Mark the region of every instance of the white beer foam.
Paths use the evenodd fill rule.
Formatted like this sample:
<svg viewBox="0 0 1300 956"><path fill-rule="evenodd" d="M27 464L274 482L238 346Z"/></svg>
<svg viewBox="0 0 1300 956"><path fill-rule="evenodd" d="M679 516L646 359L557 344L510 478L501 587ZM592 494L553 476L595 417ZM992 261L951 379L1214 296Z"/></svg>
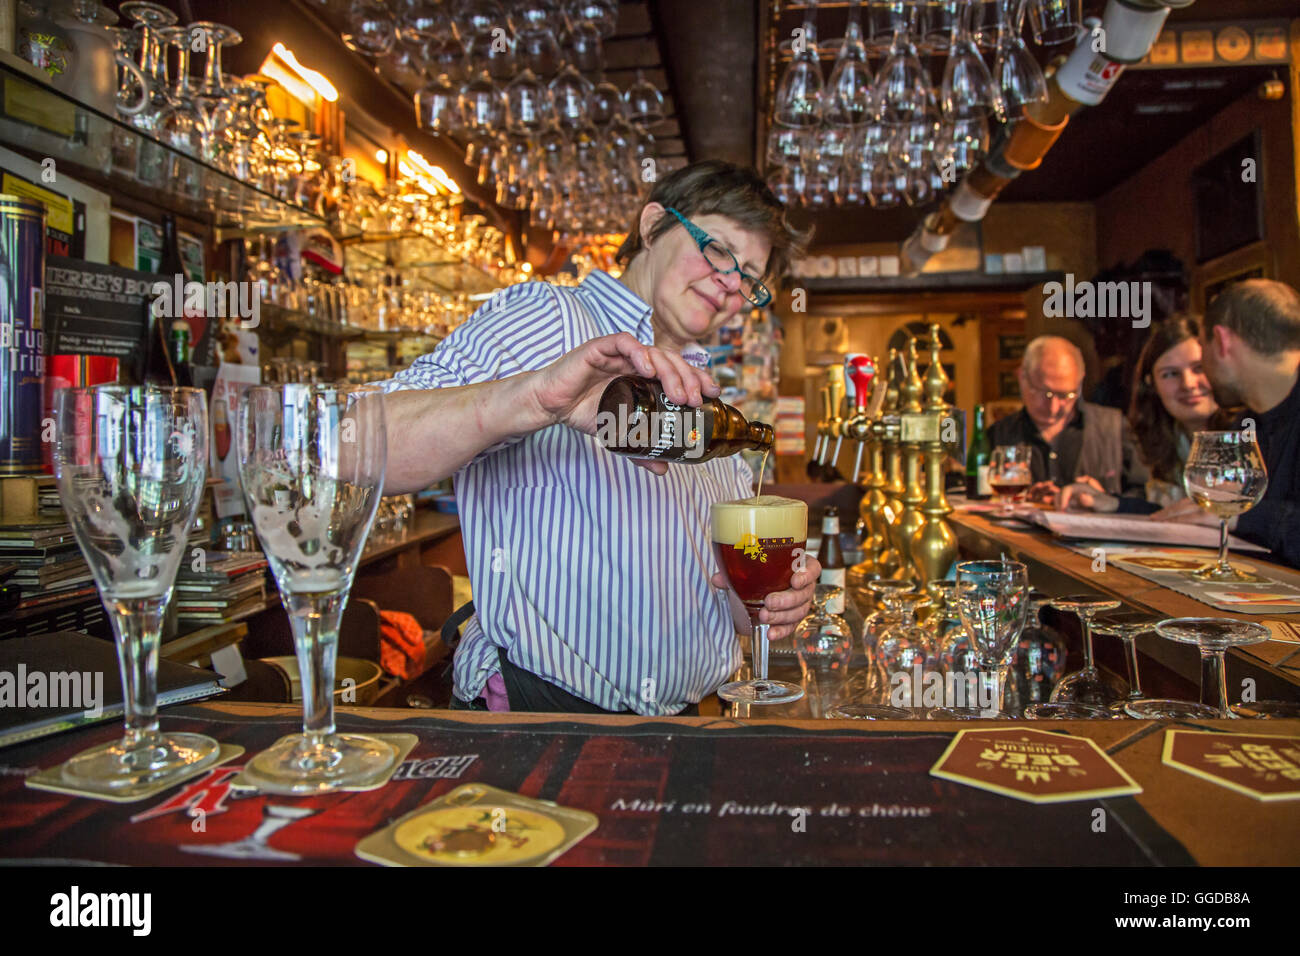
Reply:
<svg viewBox="0 0 1300 956"><path fill-rule="evenodd" d="M711 520L712 540L723 545L735 545L748 535L764 539L790 538L797 542L807 540L807 504L802 501L774 495L764 495L739 500L713 503L711 507Z"/></svg>

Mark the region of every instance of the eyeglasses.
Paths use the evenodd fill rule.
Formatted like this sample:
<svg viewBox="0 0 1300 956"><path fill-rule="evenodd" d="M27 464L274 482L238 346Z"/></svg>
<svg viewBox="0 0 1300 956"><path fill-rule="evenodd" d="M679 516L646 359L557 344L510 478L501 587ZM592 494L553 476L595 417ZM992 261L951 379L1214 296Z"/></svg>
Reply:
<svg viewBox="0 0 1300 956"><path fill-rule="evenodd" d="M1066 403L1074 402L1079 398L1079 391L1059 392L1031 385L1028 390L1048 402L1056 400Z"/></svg>
<svg viewBox="0 0 1300 956"><path fill-rule="evenodd" d="M723 275L737 273L740 277L740 293L748 301L759 308L770 304L772 297L766 286L756 278L747 274L741 270L734 254L672 207L666 207L684 226L696 242L700 251L714 271Z"/></svg>

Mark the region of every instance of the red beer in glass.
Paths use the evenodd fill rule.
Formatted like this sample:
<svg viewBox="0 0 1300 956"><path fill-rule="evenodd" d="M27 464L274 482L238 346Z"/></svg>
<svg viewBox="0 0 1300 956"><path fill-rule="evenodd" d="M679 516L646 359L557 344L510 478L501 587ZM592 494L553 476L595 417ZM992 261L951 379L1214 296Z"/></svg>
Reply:
<svg viewBox="0 0 1300 956"><path fill-rule="evenodd" d="M800 686L767 679L767 624L759 623L759 612L767 595L789 589L796 566L804 552L807 535L807 506L804 502L778 496L766 495L731 501L714 503L711 507L711 527L713 548L723 574L747 608L754 631L753 638L754 680L735 682L723 686L718 693L725 700L753 703L783 703L799 699L804 693Z"/></svg>

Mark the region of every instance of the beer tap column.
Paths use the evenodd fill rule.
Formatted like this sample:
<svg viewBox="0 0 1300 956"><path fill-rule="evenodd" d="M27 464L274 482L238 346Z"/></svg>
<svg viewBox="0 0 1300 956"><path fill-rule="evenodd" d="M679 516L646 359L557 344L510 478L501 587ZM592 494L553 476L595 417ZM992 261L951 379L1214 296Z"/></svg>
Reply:
<svg viewBox="0 0 1300 956"><path fill-rule="evenodd" d="M834 453L829 459L831 473L834 470L840 449L843 435L842 428L844 420L841 413L846 390L845 370L843 364L837 364L827 369L827 387L830 404L830 414L828 429L827 450L830 446L830 439L834 438Z"/></svg>
<svg viewBox="0 0 1300 956"><path fill-rule="evenodd" d="M930 331L930 365L924 383L927 440L923 445L926 462L926 499L920 509L925 520L910 542L913 561L923 583L945 578L957 557L958 550L956 538L945 517L953 510L946 498L944 465L948 454L944 439L945 424L955 427L951 408L943 400L949 381L940 361L941 343L939 326L932 323Z"/></svg>
<svg viewBox="0 0 1300 956"><path fill-rule="evenodd" d="M915 566L911 547L913 537L925 521L919 509L926 497L921 478L922 443L926 437L922 403L923 385L917 370L916 342L913 337L909 342L905 364L906 374L900 389L901 407L899 444L902 448L903 462L903 491L900 498L901 512L895 525L897 548L902 559L902 578L915 577Z"/></svg>
<svg viewBox="0 0 1300 956"><path fill-rule="evenodd" d="M876 363L872 357L859 353L846 356L846 369L853 391L855 411L844 423L844 434L858 445L850 481L856 485L861 474L864 451L872 441L869 401L874 397L883 397L880 382L876 381ZM872 476L868 474L859 508L859 521L867 531L862 540L863 559L847 571L848 585L859 587L875 576L875 556L878 549L878 534L869 509L870 483Z"/></svg>
<svg viewBox="0 0 1300 956"><path fill-rule="evenodd" d="M882 549L877 559L877 572L882 577L896 578L903 567L895 526L902 509L901 498L903 491L901 472L901 450L898 445L899 425L900 366L897 350L890 348L884 407L880 417L873 427L873 433L877 439L881 461L885 470L881 474L879 507L876 513L877 526L882 532Z"/></svg>

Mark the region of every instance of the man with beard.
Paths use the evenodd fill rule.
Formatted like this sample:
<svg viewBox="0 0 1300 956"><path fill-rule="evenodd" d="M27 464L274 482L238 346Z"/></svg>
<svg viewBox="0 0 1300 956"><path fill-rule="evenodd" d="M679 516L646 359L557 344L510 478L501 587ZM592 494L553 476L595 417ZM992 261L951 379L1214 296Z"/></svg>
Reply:
<svg viewBox="0 0 1300 956"><path fill-rule="evenodd" d="M1229 287L1210 303L1201 326L1202 361L1221 407L1245 406L1241 424L1246 428L1252 420L1269 475L1265 497L1251 510L1230 520L1229 530L1270 550L1275 560L1300 568L1300 294L1282 282L1252 278ZM1200 523L1217 527L1220 520L1187 498L1155 514L1153 518Z"/></svg>

